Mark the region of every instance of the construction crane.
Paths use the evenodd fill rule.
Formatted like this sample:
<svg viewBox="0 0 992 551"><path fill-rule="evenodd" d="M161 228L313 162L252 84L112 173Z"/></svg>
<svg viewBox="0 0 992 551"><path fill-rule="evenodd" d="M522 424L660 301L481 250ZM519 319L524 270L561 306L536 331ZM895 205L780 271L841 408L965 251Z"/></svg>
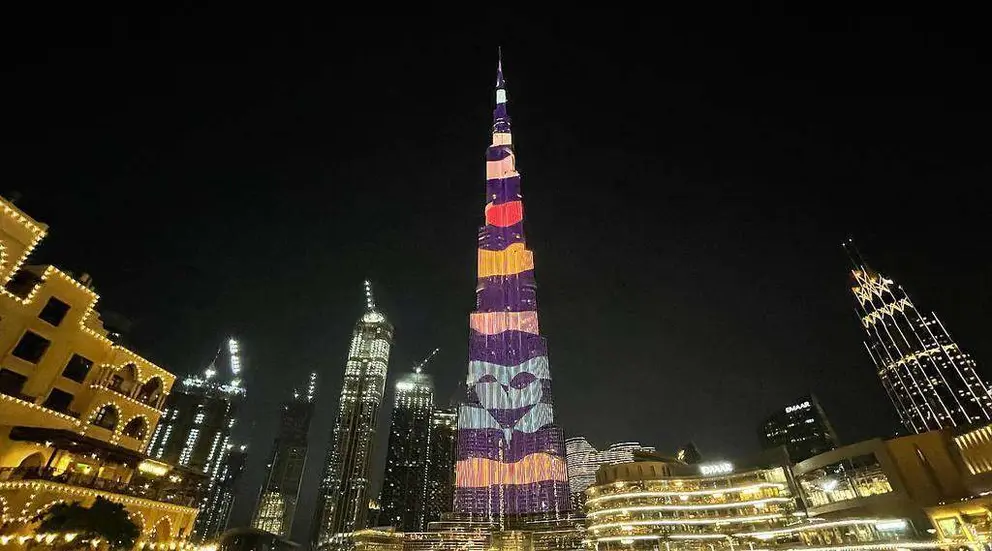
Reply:
<svg viewBox="0 0 992 551"><path fill-rule="evenodd" d="M422 360L414 366L415 373L420 374L425 366L434 358L439 351L439 348L436 348L431 352Z"/></svg>

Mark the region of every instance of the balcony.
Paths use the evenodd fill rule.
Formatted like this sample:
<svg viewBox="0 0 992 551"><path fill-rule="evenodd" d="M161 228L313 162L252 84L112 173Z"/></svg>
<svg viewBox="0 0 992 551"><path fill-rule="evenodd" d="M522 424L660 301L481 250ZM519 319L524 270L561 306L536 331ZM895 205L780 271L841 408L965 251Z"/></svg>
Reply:
<svg viewBox="0 0 992 551"><path fill-rule="evenodd" d="M91 388L106 390L124 398L129 401L152 409L159 410L163 407L166 395L164 391L164 384L161 378L154 376L143 383L139 382L137 367L133 364L128 364L117 369L106 365L100 376Z"/></svg>
<svg viewBox="0 0 992 551"><path fill-rule="evenodd" d="M0 482L29 481L46 481L67 486L85 488L105 492L124 495L186 507L193 507L198 499L193 495L187 495L180 489L167 484L155 483L141 477L142 483L133 484L128 482L117 481L90 475L65 471L58 473L51 467L2 467L0 471Z"/></svg>

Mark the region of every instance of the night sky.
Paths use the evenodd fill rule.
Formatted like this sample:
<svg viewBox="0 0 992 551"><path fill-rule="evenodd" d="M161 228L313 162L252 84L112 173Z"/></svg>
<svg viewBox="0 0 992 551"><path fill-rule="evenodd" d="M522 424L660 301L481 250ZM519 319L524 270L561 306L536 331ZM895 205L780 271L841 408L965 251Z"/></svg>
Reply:
<svg viewBox="0 0 992 551"><path fill-rule="evenodd" d="M247 523L274 433L278 403L314 369L322 377L296 538L304 542L352 329L363 308L362 279L372 278L380 308L397 328L388 384L436 346L443 349L428 369L436 378L439 402L447 402L466 371L468 315L474 305L476 231L482 220L485 149L489 142L497 45L502 45L519 167L523 176L529 247L535 251L542 329L549 340L558 421L568 435L584 435L597 444L632 438L668 451L692 439L709 458L737 458L756 451L758 421L806 392L815 391L845 442L894 433L897 421L861 343L840 242L852 234L870 264L905 286L919 307L934 310L967 351L992 371L989 222L990 142L990 51L975 32L908 20L741 20L700 30L673 22L646 27L602 21L597 28L547 21L466 28L427 19L399 25L315 18L304 21L165 20L21 21L4 33L3 195L20 192L19 206L52 229L33 259L92 275L104 309L131 319L130 345L177 375L202 370L226 334L239 335L246 353L248 400L236 431L252 452L233 522ZM388 405L381 414L380 431L387 432Z"/></svg>

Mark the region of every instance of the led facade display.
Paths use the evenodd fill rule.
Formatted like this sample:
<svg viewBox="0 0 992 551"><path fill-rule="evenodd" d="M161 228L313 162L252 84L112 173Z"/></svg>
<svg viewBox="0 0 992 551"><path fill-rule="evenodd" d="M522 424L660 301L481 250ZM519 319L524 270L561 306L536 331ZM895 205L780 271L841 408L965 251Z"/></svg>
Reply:
<svg viewBox="0 0 992 551"><path fill-rule="evenodd" d="M477 309L470 317L470 352L466 400L459 413L454 511L490 517L506 515L561 512L569 509L569 490L561 429L553 424L551 381L546 342L539 332L533 254L526 247L523 229L523 209L519 174L516 170L501 64L497 76L492 145L486 150L487 170L485 224L479 231Z"/></svg>

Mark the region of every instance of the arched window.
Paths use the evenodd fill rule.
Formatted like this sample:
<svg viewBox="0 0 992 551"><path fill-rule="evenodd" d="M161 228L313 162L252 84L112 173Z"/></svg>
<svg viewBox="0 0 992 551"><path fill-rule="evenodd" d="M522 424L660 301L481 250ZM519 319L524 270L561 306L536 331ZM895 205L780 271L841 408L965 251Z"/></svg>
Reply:
<svg viewBox="0 0 992 551"><path fill-rule="evenodd" d="M162 380L156 376L149 380L143 385L140 388L137 396L137 400L143 403L153 405L157 402L163 391L163 385Z"/></svg>
<svg viewBox="0 0 992 551"><path fill-rule="evenodd" d="M93 418L91 423L97 426L113 431L116 427L118 420L118 413L116 408L112 404L107 404L101 408Z"/></svg>
<svg viewBox="0 0 992 551"><path fill-rule="evenodd" d="M20 462L19 467L24 468L37 468L41 467L45 464L45 460L40 452L34 452L26 457Z"/></svg>
<svg viewBox="0 0 992 551"><path fill-rule="evenodd" d="M113 373L107 386L112 390L128 395L130 394L137 384L138 375L137 368L134 363L129 363Z"/></svg>
<svg viewBox="0 0 992 551"><path fill-rule="evenodd" d="M135 417L128 422L122 431L124 435L140 440L143 440L147 431L147 421L142 417Z"/></svg>
<svg viewBox="0 0 992 551"><path fill-rule="evenodd" d="M167 517L162 517L154 526L150 535L149 540L153 542L165 542L171 539L171 520Z"/></svg>

